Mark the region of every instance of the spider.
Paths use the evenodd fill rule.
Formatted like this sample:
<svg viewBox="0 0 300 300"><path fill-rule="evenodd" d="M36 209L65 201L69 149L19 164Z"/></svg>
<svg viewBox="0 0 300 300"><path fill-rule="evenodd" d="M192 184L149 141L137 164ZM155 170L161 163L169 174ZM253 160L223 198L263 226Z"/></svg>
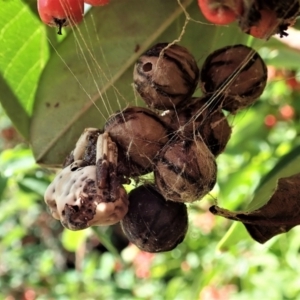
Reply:
<svg viewBox="0 0 300 300"><path fill-rule="evenodd" d="M118 156L116 144L112 141L107 132L101 133L100 130L93 128L86 128L76 144L75 148L66 160L64 168L58 173L53 181L46 190L45 197L45 201L50 209L52 216L56 219L60 220L63 226L71 230L80 230L91 226L100 225L111 225L120 221L126 214L128 210L128 200L126 191L122 185L125 179L117 175L117 162Z"/></svg>
<svg viewBox="0 0 300 300"><path fill-rule="evenodd" d="M71 230L80 230L91 226L104 225L111 225L120 221L128 211L128 199L127 194L122 184L129 183L131 177L136 178L140 175L153 171L155 157L161 148L168 140L168 133L163 122L159 120L158 116L149 109L137 107L131 107L113 115L107 122L104 130L93 128L86 128L78 140L73 151L66 158L63 169L57 175L47 189L44 197L53 217L61 221L62 225ZM147 128L142 129L143 124L148 124Z"/></svg>

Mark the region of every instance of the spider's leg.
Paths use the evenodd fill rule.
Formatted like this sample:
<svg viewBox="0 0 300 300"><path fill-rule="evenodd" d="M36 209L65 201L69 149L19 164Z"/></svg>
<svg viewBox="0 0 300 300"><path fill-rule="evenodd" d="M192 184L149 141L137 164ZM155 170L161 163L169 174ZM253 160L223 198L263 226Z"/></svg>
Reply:
<svg viewBox="0 0 300 300"><path fill-rule="evenodd" d="M90 137L91 136L95 135L96 132L99 132L99 129L95 128L85 128L83 132L79 138L77 142L73 151L74 160L82 160L86 149L88 145Z"/></svg>
<svg viewBox="0 0 300 300"><path fill-rule="evenodd" d="M116 143L114 143L109 137L108 146L108 152L109 172L109 185L110 197L112 201L113 201L119 198L119 195L120 181L118 177L117 171L118 155L118 151Z"/></svg>
<svg viewBox="0 0 300 300"><path fill-rule="evenodd" d="M108 182L109 163L107 157L108 159L108 139L109 137L107 131L99 136L97 140L96 151L96 174L97 186L99 189L103 189L108 188Z"/></svg>
<svg viewBox="0 0 300 300"><path fill-rule="evenodd" d="M120 181L118 177L117 172L118 152L116 143L113 142L109 136L108 132L105 132L99 136L97 140L96 151L97 151L96 158L96 175L97 185L98 189L103 191L105 189L108 193L105 192L106 197L111 201L115 201L119 198L120 186Z"/></svg>
<svg viewBox="0 0 300 300"><path fill-rule="evenodd" d="M90 138L94 136L95 134L100 133L100 130L96 128L85 128L83 132L77 141L75 147L72 151L66 158L64 164L63 162L63 167L67 167L75 161L79 160L83 160L84 158L85 153L89 145L89 142Z"/></svg>

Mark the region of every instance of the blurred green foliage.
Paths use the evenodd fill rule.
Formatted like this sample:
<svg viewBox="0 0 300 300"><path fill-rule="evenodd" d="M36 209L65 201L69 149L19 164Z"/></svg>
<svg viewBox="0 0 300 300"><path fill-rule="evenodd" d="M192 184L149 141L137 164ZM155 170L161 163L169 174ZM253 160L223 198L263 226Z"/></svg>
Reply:
<svg viewBox="0 0 300 300"><path fill-rule="evenodd" d="M232 210L245 209L255 195L256 188L282 158L300 144L300 84L297 80L300 68L291 69L291 58L285 53L298 52L281 43L280 67L270 67L268 85L262 97L251 107L235 116L228 116L233 129L232 137L225 152L218 158L218 182L211 194L201 201L189 206L189 231L183 243L168 253L152 254L141 252L134 245L129 245L118 226L105 227L76 232L67 231L48 214L43 198L44 192L55 173L37 165L27 141L29 136L29 118L33 108L34 93L41 73L50 54L55 52L48 42L54 45L60 41L38 21L31 1L21 9L16 2L8 1L0 8L4 11L5 5L11 5L21 20L35 25L33 44L25 44L31 50L22 49L16 68L10 65L2 58L12 53L7 50L0 49L0 99L4 104L0 111L1 150L0 159L0 298L7 300L46 300L93 299L108 300L121 299L181 300L185 299L200 300L300 299L300 243L298 226L286 234L275 237L262 246L251 240L243 226L232 227L232 222L211 215L207 208L216 202L221 206ZM32 56L26 56L29 51L39 57L27 81L22 78L18 81L15 77L17 72L26 72L26 63L31 63ZM274 54L267 45L259 50L264 59L271 65ZM282 112L284 107L292 109L293 113L288 119ZM19 44L31 34L26 25L25 34L19 37ZM5 40L10 41L9 26L0 32L5 34ZM21 137L12 124L7 113L25 138ZM276 121L271 124L266 121L270 115ZM25 110L21 121L16 117ZM11 15L5 15L4 22L9 23L5 18L12 19ZM21 26L12 21L13 27ZM21 105L14 105L18 98ZM284 69L285 57L288 67ZM22 131L22 124L27 126Z"/></svg>

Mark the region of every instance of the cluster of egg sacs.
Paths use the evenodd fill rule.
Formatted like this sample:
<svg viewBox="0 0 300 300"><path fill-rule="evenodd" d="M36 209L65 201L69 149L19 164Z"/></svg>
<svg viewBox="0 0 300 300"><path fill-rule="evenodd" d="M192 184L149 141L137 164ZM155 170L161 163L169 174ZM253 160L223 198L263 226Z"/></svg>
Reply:
<svg viewBox="0 0 300 300"><path fill-rule="evenodd" d="M188 226L187 209L185 203L197 201L210 192L216 183L217 165L215 159L225 148L231 134L231 128L222 110L235 114L239 110L252 104L263 92L267 77L267 69L261 57L251 48L241 45L230 46L217 50L207 57L200 71L194 58L187 49L179 45L157 44L139 58L134 68L134 84L137 91L149 108L130 107L112 116L105 125L105 129L118 146L120 172L129 177L137 177L154 171L154 184L141 185L129 193L129 211L121 223L127 237L142 250L150 252L168 251L174 248L184 239ZM198 85L204 94L200 97L192 97Z"/></svg>

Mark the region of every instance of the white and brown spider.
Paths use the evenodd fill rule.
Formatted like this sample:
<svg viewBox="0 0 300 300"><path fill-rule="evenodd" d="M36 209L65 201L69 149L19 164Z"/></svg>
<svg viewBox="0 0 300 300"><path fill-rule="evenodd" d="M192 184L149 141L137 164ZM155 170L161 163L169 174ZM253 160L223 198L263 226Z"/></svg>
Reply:
<svg viewBox="0 0 300 300"><path fill-rule="evenodd" d="M75 148L67 160L67 165L58 173L53 181L46 190L45 196L45 200L54 218L60 220L65 227L72 230L80 230L91 226L104 225L111 225L120 221L126 215L128 208L128 203L127 194L122 184L122 178L117 176L117 149L116 145L110 138L107 132L102 133L99 129L87 128L81 136L78 141ZM95 140L95 144L90 142Z"/></svg>

